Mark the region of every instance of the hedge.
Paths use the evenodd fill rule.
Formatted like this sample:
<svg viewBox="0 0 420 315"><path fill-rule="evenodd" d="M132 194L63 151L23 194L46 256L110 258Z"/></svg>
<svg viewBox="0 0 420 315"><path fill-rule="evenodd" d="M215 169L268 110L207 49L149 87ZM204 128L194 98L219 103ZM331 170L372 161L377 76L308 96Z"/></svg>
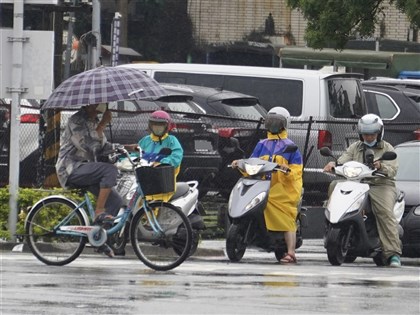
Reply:
<svg viewBox="0 0 420 315"><path fill-rule="evenodd" d="M16 230L17 237L21 240L24 233L24 222L27 215L32 206L39 200L50 195L63 195L79 203L83 198L77 190L64 190L60 188L46 189L23 188L19 188L18 195L18 220ZM10 240L11 238L9 227L9 215L10 211L9 200L10 196L8 187L0 188L0 239L5 240ZM91 196L91 197L92 203L96 199Z"/></svg>

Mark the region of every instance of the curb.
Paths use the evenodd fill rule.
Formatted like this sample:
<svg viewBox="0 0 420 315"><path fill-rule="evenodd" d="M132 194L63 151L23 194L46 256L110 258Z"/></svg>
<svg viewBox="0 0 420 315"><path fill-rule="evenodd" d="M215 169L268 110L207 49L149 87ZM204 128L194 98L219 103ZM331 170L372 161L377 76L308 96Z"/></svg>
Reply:
<svg viewBox="0 0 420 315"><path fill-rule="evenodd" d="M0 245L0 252L4 251L8 251L22 253L31 253L30 249L26 243L2 242ZM192 257L202 257L221 256L225 256L223 248L212 248L200 247L200 243L195 253ZM126 257L135 256L133 249L131 244L127 244L125 249L126 251ZM85 245L85 251L93 248L89 245Z"/></svg>

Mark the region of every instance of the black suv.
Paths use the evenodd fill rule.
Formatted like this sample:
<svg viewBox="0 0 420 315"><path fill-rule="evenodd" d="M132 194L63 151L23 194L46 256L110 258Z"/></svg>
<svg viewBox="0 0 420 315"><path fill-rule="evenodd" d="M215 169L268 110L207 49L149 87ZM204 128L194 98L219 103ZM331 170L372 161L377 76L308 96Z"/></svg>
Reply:
<svg viewBox="0 0 420 315"><path fill-rule="evenodd" d="M165 83L161 85L171 94L179 93L188 95L192 97L192 101L198 105L205 114L200 116L202 120L210 124L219 137L218 146L218 150L221 157L220 171L210 178L206 186L217 191L226 198L230 195L230 191L239 178L239 174L237 171L227 167L233 160L243 158L250 155L259 139L265 138L266 134L263 124L263 120L267 112L260 104L258 98L241 93L213 88L199 86L179 84L171 84Z"/></svg>
<svg viewBox="0 0 420 315"><path fill-rule="evenodd" d="M381 117L384 123L385 128L384 139L393 145L412 140L420 140L420 81L417 86L404 85L404 80L370 80L372 81L363 81L362 83L369 112L374 113ZM390 84L394 81L397 83Z"/></svg>
<svg viewBox="0 0 420 315"><path fill-rule="evenodd" d="M113 111L113 118L110 126L105 130L108 140L112 142L125 144L132 143L137 143L141 138L149 133L148 128L148 119L151 113L156 110L161 109L168 111L171 115L172 121L170 133L178 138L184 150L184 155L178 179L180 181L197 180L201 183L206 181L206 178L216 173L219 169L221 162L221 158L218 152L218 136L209 123L194 114L203 114L201 110L188 96L172 95L156 101L145 101L141 100L112 102L109 105L110 110ZM200 185L203 192L206 188Z"/></svg>

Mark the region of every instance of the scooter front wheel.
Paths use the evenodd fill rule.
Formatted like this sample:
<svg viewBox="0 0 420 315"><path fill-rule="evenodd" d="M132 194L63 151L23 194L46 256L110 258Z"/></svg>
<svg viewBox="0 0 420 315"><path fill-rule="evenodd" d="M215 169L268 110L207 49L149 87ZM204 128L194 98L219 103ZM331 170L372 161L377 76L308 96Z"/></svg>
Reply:
<svg viewBox="0 0 420 315"><path fill-rule="evenodd" d="M239 262L242 258L246 250L245 236L244 234L245 230L240 225L236 224L232 224L229 229L226 240L226 251L229 259L233 262Z"/></svg>
<svg viewBox="0 0 420 315"><path fill-rule="evenodd" d="M331 264L335 266L340 266L344 261L347 253L346 244L345 245L346 239L346 233L342 229L334 228L330 228L327 234L326 245L328 259Z"/></svg>

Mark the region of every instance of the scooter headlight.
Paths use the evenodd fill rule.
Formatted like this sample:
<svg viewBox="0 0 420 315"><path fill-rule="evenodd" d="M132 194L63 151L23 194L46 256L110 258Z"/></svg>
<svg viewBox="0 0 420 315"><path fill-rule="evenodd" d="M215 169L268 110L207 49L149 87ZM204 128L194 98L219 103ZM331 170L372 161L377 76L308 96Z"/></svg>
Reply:
<svg viewBox="0 0 420 315"><path fill-rule="evenodd" d="M252 176L253 175L257 174L263 166L264 165L255 165L245 164L245 169L246 173Z"/></svg>
<svg viewBox="0 0 420 315"><path fill-rule="evenodd" d="M360 167L350 167L348 166L343 168L343 172L346 177L351 178L359 176L362 172L362 168Z"/></svg>
<svg viewBox="0 0 420 315"><path fill-rule="evenodd" d="M250 203L245 207L245 211L247 211L253 208L264 200L265 200L267 194L265 193L267 192L262 192L252 199Z"/></svg>

